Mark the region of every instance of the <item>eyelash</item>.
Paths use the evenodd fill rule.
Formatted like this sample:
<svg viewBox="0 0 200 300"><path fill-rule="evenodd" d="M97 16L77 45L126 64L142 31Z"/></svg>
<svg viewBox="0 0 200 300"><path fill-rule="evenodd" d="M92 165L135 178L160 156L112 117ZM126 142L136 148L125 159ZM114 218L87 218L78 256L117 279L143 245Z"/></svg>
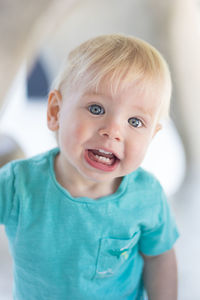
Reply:
<svg viewBox="0 0 200 300"><path fill-rule="evenodd" d="M105 113L105 111L103 107L97 104L93 104L89 106L88 109L89 110L91 114L97 115L101 115ZM96 109L96 112L91 110L94 108Z"/></svg>
<svg viewBox="0 0 200 300"><path fill-rule="evenodd" d="M132 127L139 128L144 126L144 123L139 119L135 117L131 117L133 118L129 118L128 121L128 122ZM138 123L137 124L139 123L139 125L135 126L132 124L131 125L131 120L135 120L133 121Z"/></svg>
<svg viewBox="0 0 200 300"><path fill-rule="evenodd" d="M88 107L89 112L94 115L101 115L105 114L105 110L101 105L95 104L93 104ZM128 123L133 127L135 128L139 128L144 126L144 124L140 119L135 117L132 117L128 119ZM134 126L134 124L130 122L133 120L135 121L133 122L137 122L137 126ZM92 109L96 109L96 111L94 110Z"/></svg>

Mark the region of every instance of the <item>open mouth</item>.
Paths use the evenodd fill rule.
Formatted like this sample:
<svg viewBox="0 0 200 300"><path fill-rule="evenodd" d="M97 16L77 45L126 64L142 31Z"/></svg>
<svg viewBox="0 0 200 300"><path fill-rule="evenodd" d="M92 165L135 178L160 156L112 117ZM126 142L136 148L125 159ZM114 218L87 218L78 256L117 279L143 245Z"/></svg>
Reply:
<svg viewBox="0 0 200 300"><path fill-rule="evenodd" d="M101 149L95 150L97 149L87 149L85 153L85 158L88 163L92 166L98 169L105 171L112 171L116 168L119 163L120 160L112 153Z"/></svg>

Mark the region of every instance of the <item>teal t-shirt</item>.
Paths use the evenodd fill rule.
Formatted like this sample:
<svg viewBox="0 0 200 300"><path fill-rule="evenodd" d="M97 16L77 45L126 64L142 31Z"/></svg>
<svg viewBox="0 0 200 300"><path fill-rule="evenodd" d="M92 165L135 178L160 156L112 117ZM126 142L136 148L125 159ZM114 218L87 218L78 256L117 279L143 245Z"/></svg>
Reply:
<svg viewBox="0 0 200 300"><path fill-rule="evenodd" d="M14 161L0 169L0 223L4 224L9 241L11 253L14 265L14 299L19 300L104 300L128 300L141 299L143 259L139 252L149 255L157 255L170 249L173 245L178 236L175 223L168 206L165 195L159 183L152 175L140 168L134 172L124 177L118 189L114 194L95 200L84 197L74 198L56 180L54 172L54 159L59 150L57 148L27 160Z"/></svg>

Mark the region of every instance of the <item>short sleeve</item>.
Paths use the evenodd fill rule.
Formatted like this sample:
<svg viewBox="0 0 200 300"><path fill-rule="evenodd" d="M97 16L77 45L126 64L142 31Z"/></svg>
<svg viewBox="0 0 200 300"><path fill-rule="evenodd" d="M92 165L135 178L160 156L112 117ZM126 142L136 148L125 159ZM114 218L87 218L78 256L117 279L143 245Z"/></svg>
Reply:
<svg viewBox="0 0 200 300"><path fill-rule="evenodd" d="M9 217L12 207L14 191L14 177L12 169L12 163L10 163L0 168L0 224L6 224L7 221Z"/></svg>
<svg viewBox="0 0 200 300"><path fill-rule="evenodd" d="M167 202L165 194L160 186L160 190L156 197L160 197L156 202L156 206L151 209L152 213L152 218L151 222L149 222L148 226L143 226L141 232L141 238L139 244L139 248L141 252L147 255L158 255L172 248L179 235L175 221L174 217Z"/></svg>

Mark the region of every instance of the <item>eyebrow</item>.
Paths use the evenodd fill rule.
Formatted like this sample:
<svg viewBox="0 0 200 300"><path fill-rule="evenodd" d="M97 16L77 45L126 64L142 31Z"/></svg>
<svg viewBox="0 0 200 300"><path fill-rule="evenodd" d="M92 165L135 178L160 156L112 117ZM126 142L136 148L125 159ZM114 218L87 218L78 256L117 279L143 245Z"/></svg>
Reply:
<svg viewBox="0 0 200 300"><path fill-rule="evenodd" d="M144 108L139 106L135 106L132 108L142 112L144 114L146 114L150 116L151 118L152 115L149 110L142 109Z"/></svg>
<svg viewBox="0 0 200 300"><path fill-rule="evenodd" d="M93 91L88 91L84 93L83 96L107 96L105 94Z"/></svg>

